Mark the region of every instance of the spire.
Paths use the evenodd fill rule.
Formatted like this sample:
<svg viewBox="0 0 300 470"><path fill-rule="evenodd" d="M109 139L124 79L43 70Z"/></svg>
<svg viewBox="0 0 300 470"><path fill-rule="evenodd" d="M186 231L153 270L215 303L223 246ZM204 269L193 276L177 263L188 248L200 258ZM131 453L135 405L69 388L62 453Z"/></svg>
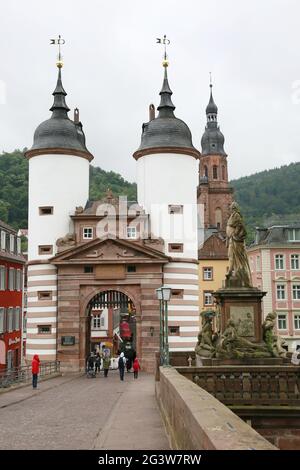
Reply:
<svg viewBox="0 0 300 470"><path fill-rule="evenodd" d="M171 99L172 92L169 85L167 73L167 66L164 61L164 75L163 84L162 88L160 92L161 99L160 104L157 109L158 109L159 113L158 117L166 117L175 118L174 113L175 107Z"/></svg>
<svg viewBox="0 0 300 470"><path fill-rule="evenodd" d="M213 86L212 82L211 73L210 75L210 99L208 104L206 108L207 121L208 123L213 122L217 122L217 116L218 110L217 106L214 101L212 91Z"/></svg>
<svg viewBox="0 0 300 470"><path fill-rule="evenodd" d="M51 118L68 118L68 114L67 114L70 109L67 105L65 101L65 97L67 94L64 89L62 84L61 73L61 67L58 67L58 77L56 87L53 93L52 94L54 97L54 102L51 108L50 107L50 111L53 111Z"/></svg>

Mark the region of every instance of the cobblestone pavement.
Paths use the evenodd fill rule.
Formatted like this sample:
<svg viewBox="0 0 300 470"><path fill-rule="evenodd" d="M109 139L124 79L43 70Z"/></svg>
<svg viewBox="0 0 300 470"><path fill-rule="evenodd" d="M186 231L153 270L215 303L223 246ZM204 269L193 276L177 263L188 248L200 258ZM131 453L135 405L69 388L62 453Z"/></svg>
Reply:
<svg viewBox="0 0 300 470"><path fill-rule="evenodd" d="M125 374L125 381L121 382L117 371L110 371L107 380L103 376L103 372L96 379L89 379L84 376L69 376L54 378L40 383L37 390L33 390L30 386L0 394L0 449L158 449L169 449L168 441L154 395L154 376L141 373L138 380L134 380L132 372Z"/></svg>

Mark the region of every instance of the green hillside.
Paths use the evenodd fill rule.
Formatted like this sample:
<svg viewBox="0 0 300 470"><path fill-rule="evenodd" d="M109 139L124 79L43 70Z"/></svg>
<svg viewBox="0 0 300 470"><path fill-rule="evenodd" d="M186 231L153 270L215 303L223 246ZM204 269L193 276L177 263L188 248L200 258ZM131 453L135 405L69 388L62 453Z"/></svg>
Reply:
<svg viewBox="0 0 300 470"><path fill-rule="evenodd" d="M251 241L254 233L255 226L259 225L300 221L300 163L293 163L288 165L255 174L232 181L231 183L235 190L236 199L240 204L244 216L247 223L249 235L247 240ZM0 219L10 224L16 228L27 228L27 222L28 163L19 149L11 153L0 153ZM115 195L126 194L129 200L136 200L136 184L124 180L119 174L112 172L107 172L98 167L90 166L90 199L95 200L103 197L109 187Z"/></svg>

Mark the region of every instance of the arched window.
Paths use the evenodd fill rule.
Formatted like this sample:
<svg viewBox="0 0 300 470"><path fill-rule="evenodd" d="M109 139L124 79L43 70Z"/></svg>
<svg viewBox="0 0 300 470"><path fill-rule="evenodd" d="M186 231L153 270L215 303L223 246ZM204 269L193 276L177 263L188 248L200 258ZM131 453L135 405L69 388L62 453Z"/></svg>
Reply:
<svg viewBox="0 0 300 470"><path fill-rule="evenodd" d="M223 164L222 169L222 179L225 180L226 178L225 167Z"/></svg>
<svg viewBox="0 0 300 470"><path fill-rule="evenodd" d="M213 179L218 179L218 166L214 165L213 168Z"/></svg>
<svg viewBox="0 0 300 470"><path fill-rule="evenodd" d="M222 210L220 208L216 208L215 211L215 224L219 230L220 229L222 228Z"/></svg>
<svg viewBox="0 0 300 470"><path fill-rule="evenodd" d="M208 177L208 169L207 165L204 165L204 176L207 177Z"/></svg>

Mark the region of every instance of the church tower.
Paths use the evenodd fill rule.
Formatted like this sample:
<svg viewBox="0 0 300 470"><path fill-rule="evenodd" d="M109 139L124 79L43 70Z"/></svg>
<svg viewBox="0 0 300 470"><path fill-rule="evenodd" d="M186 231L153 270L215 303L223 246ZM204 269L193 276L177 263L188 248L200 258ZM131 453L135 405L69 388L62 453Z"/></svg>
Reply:
<svg viewBox="0 0 300 470"><path fill-rule="evenodd" d="M61 74L62 62L60 59L57 64L58 70L57 84L53 93L54 101L50 110L52 114L50 118L40 124L35 131L33 146L24 154L29 162L29 169L28 258L28 297L27 320L27 337L26 354L29 361L35 353L39 355L41 360L56 360L57 339L57 272L56 267L49 263L49 259L56 254L56 243L57 239L73 232L70 216L75 210L76 206L85 205L89 194L89 164L93 157L86 147L85 138L76 108L73 122L68 115L69 109L65 100L66 93L63 87Z"/></svg>
<svg viewBox="0 0 300 470"><path fill-rule="evenodd" d="M172 101L172 92L169 85L167 70L168 62L165 54L163 84L160 93L160 101L157 117L151 107L150 121L142 125L141 145L133 155L137 162L138 202L150 215L152 237L160 237L164 239L165 253L171 261L164 266L164 284L172 288L172 296L169 305L169 343L170 351L180 351L193 350L196 343L199 326L198 281L197 195L199 151L194 148L192 141L192 136L188 126L174 115L175 106Z"/></svg>
<svg viewBox="0 0 300 470"><path fill-rule="evenodd" d="M212 84L210 84L210 97L209 102L206 108L207 124L201 141L202 151L200 160L199 173L198 203L204 206L204 225L205 229L214 228L221 232L225 232L228 215L228 210L233 198L233 188L229 186L228 180L227 161L227 155L224 149L224 137L219 127L217 119L218 109L214 101L212 91Z"/></svg>

